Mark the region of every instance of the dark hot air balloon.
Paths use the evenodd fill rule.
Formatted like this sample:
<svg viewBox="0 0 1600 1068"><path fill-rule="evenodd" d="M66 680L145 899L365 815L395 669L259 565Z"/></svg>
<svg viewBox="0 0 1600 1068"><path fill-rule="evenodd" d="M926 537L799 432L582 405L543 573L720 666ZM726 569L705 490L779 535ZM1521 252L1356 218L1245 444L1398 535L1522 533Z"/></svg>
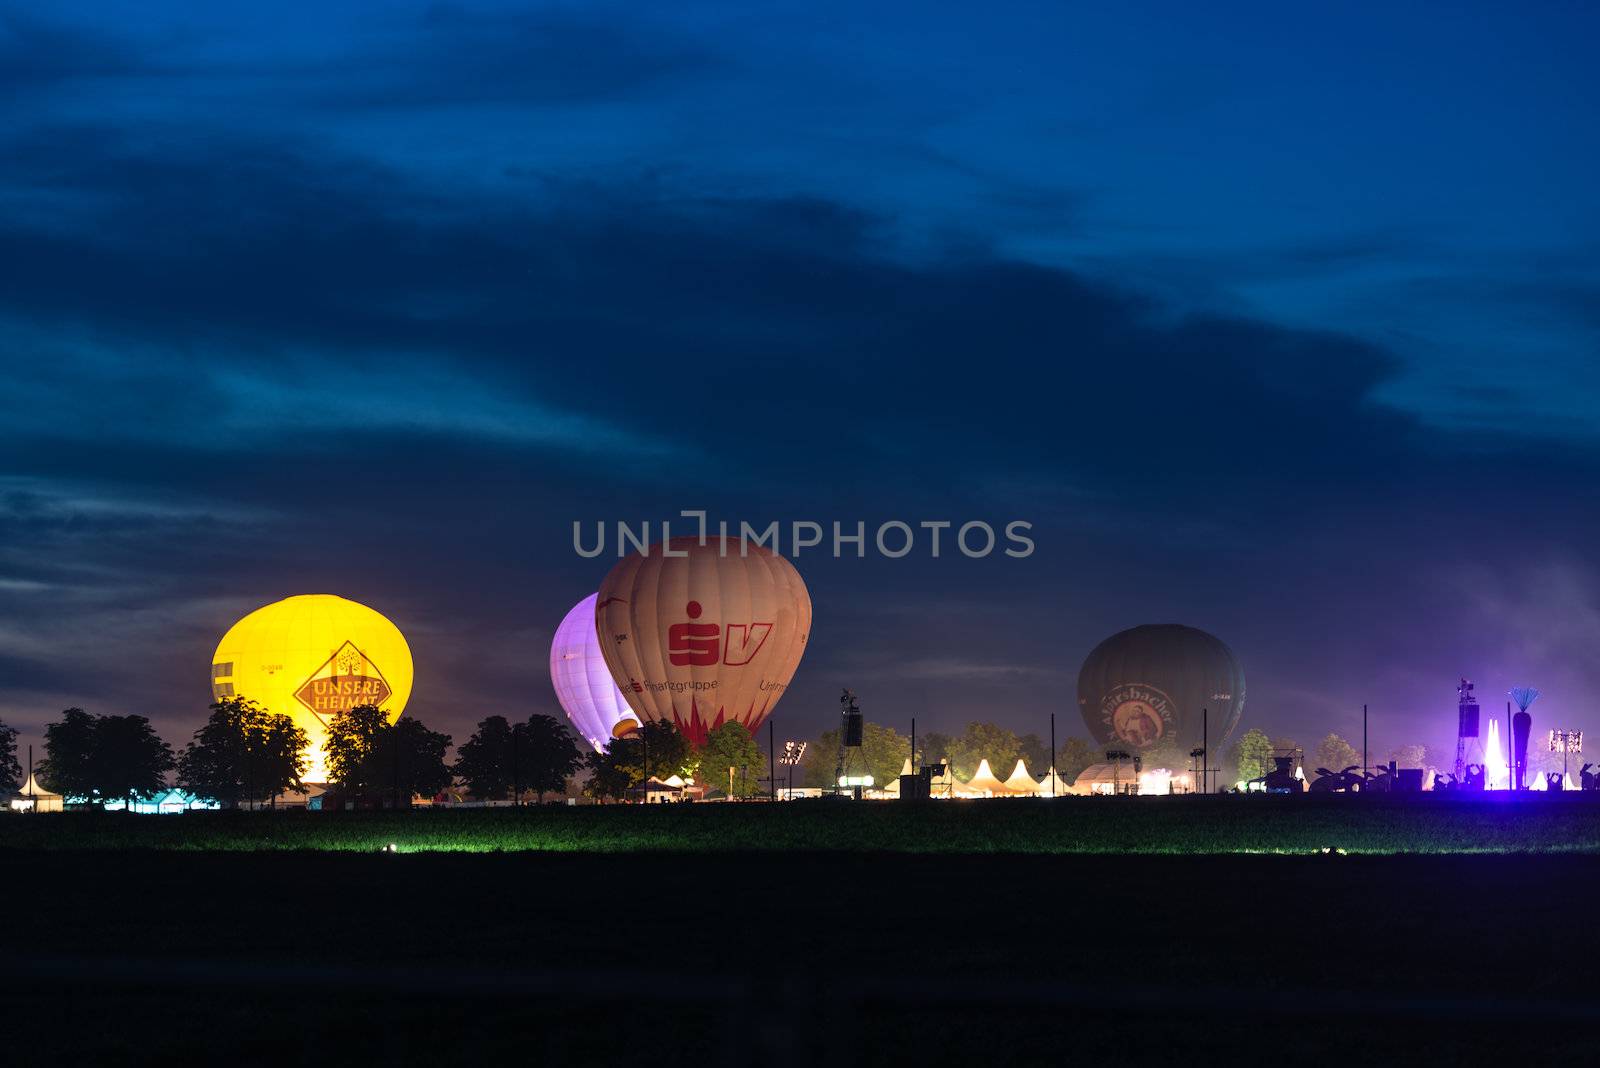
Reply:
<svg viewBox="0 0 1600 1068"><path fill-rule="evenodd" d="M1078 701L1086 725L1099 744L1184 762L1202 739L1202 709L1208 709L1210 751L1216 755L1237 725L1245 700L1245 678L1236 657L1225 643L1204 631L1177 624L1148 624L1123 631L1101 642L1086 658L1079 675Z"/></svg>

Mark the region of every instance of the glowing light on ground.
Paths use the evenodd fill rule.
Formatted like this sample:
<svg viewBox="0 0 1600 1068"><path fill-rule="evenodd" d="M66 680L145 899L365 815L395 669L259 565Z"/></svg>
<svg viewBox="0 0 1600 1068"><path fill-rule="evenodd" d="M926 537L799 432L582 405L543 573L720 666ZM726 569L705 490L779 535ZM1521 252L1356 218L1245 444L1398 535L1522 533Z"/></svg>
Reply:
<svg viewBox="0 0 1600 1068"><path fill-rule="evenodd" d="M1140 772L1138 780L1138 791L1140 795L1166 794L1171 792L1172 774L1168 769L1152 769L1154 770Z"/></svg>
<svg viewBox="0 0 1600 1068"><path fill-rule="evenodd" d="M1497 719L1490 719L1487 741L1485 747L1485 788L1490 790L1499 789L1507 789L1509 784L1509 766L1507 758L1501 746Z"/></svg>

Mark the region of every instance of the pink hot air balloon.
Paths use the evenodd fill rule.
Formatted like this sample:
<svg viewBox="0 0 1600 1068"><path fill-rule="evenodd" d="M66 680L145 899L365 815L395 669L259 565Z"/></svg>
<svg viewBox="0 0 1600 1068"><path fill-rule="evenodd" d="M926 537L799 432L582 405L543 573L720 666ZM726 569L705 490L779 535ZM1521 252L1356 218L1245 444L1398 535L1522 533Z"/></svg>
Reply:
<svg viewBox="0 0 1600 1068"><path fill-rule="evenodd" d="M708 732L728 721L738 721L754 734L786 689L805 649L813 611L804 582L790 561L758 545L710 537L704 543L692 536L671 539L671 557L656 543L647 554L634 553L620 560L602 583L595 614L602 654L630 706L645 721L670 721L696 745L704 744Z"/></svg>
<svg viewBox="0 0 1600 1068"><path fill-rule="evenodd" d="M570 609L556 630L550 653L550 674L558 700L579 735L599 752L612 738L638 726L639 720L614 682L600 650L594 621L597 595L592 594Z"/></svg>

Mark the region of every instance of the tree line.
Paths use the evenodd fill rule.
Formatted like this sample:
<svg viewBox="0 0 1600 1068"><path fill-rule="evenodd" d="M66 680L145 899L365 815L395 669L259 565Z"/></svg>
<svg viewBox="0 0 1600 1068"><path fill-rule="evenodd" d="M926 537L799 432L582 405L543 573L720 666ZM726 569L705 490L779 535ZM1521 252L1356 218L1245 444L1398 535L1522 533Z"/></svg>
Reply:
<svg viewBox="0 0 1600 1068"><path fill-rule="evenodd" d="M1005 779L1021 758L1034 777L1045 775L1053 764L1062 780L1069 784L1089 765L1106 762L1106 747L1080 737L1068 737L1051 757L1049 743L1033 733L1021 734L993 723L973 721L959 734L932 732L917 735L917 763L948 763L958 780L970 781L984 759L998 778ZM1225 750L1213 755L1209 765L1218 772L1216 781L1226 783L1257 778L1272 770L1274 751L1303 748L1290 737L1271 736L1253 727ZM852 774L871 775L878 786L886 785L897 777L911 753L911 738L885 725L869 722L864 725L862 748L850 758ZM828 787L837 769L839 730L826 730L809 743L800 767L806 787ZM1315 749L1306 752L1308 775L1314 777L1313 768L1325 767L1336 772L1361 760L1361 752L1332 732ZM1400 767L1426 767L1430 762L1426 746L1406 745L1389 751L1384 760L1393 759Z"/></svg>
<svg viewBox="0 0 1600 1068"><path fill-rule="evenodd" d="M309 765L309 737L290 717L270 712L244 696L230 696L211 704L208 718L181 752L174 752L144 716L95 715L74 707L45 727L44 757L35 771L42 787L97 807L115 801L146 801L168 789L167 776L174 771L179 789L229 808L268 805L286 793L302 790ZM540 713L514 724L499 715L486 718L459 751L453 765L446 760L452 736L431 730L415 717L403 716L391 723L380 709L367 704L334 714L324 748L330 788L336 797L359 804L406 803L413 795L433 796L462 780L475 797L495 799L564 791L567 778L584 765L580 750L562 721ZM21 787L15 752L16 731L0 722L0 783L8 796Z"/></svg>
<svg viewBox="0 0 1600 1068"><path fill-rule="evenodd" d="M1005 779L1021 758L1034 776L1044 775L1053 764L1061 778L1070 783L1085 767L1104 760L1103 749L1081 738L1068 738L1052 756L1049 743L1035 733L1019 734L996 724L974 720L959 734L934 732L918 733L915 764L947 763L958 780L970 780L985 759L996 776ZM875 785L884 786L896 779L911 754L911 738L887 726L869 721L863 725L863 747L851 756L850 775L872 775ZM836 770L840 735L838 729L830 729L808 742L796 784L825 788L831 784Z"/></svg>
<svg viewBox="0 0 1600 1068"><path fill-rule="evenodd" d="M669 723L653 723L585 757L563 721L537 713L518 723L496 714L480 721L471 737L460 745L453 764L445 759L453 739L406 715L391 723L381 710L370 705L337 712L329 722L324 752L330 787L336 798L360 804L404 804L412 795L434 796L459 782L475 798L497 800L564 792L569 779L583 768L589 772L584 792L597 799L623 799L648 776L691 779L744 798L767 790L767 758L744 726L730 722L711 731L705 744L696 748ZM74 707L45 727L44 756L35 771L43 788L93 806L147 800L168 789L168 775L175 771L176 786L192 795L231 808L267 806L285 794L302 790L309 765L309 737L290 717L272 712L240 694L213 702L207 719L181 751L175 752L144 716L95 715ZM17 731L0 722L0 793L14 794L22 784L15 756Z"/></svg>
<svg viewBox="0 0 1600 1068"><path fill-rule="evenodd" d="M391 723L377 707L361 706L334 715L324 751L333 791L357 803L399 803L413 795L432 796L459 782L476 798L505 799L565 791L568 778L586 768L585 794L598 799L622 799L646 778L680 776L741 798L766 792L768 755L741 724L727 723L713 730L698 749L669 723L653 723L585 757L563 721L537 713L518 723L496 714L481 721L450 764L445 757L453 739L406 715ZM172 771L181 790L228 807L259 806L303 787L310 749L306 733L287 716L270 712L243 696L231 696L210 705L210 716L180 753L173 751L144 716L94 715L74 707L46 727L44 757L36 770L44 788L92 804L147 799L165 790ZM960 780L971 779L983 759L1003 779L1021 758L1037 777L1053 766L1068 784L1087 766L1104 761L1104 748L1071 736L1051 755L1048 744L1034 733L1020 735L994 723L973 721L959 734L929 732L918 736L917 763L947 762ZM897 776L911 751L910 738L887 726L869 722L850 769L885 786ZM1215 762L1222 783L1257 778L1271 770L1273 751L1301 748L1293 739L1250 729ZM798 785L826 787L836 771L839 732L829 729L811 741L795 778ZM1308 776L1321 767L1335 772L1362 762L1359 748L1331 732L1305 753ZM23 785L14 729L0 722L0 795L11 796ZM1369 756L1405 767L1429 767L1433 759L1425 746L1409 744ZM1529 754L1533 773L1548 770L1546 754Z"/></svg>

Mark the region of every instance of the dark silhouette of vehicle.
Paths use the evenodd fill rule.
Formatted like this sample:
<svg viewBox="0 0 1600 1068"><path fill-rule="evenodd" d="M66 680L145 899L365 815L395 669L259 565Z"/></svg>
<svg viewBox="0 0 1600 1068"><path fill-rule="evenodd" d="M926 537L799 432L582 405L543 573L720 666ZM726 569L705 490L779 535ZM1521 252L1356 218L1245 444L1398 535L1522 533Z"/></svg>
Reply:
<svg viewBox="0 0 1600 1068"><path fill-rule="evenodd" d="M1358 765L1351 765L1336 773L1320 767L1316 769L1318 777L1310 785L1309 792L1359 792L1365 788L1365 782Z"/></svg>

